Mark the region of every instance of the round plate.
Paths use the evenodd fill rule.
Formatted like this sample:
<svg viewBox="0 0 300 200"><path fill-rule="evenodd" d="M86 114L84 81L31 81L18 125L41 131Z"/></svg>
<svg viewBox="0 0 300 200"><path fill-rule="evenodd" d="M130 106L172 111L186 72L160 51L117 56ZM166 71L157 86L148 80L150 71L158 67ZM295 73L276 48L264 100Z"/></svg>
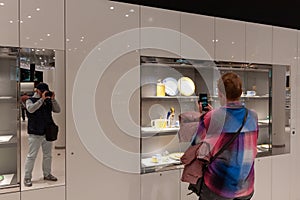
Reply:
<svg viewBox="0 0 300 200"><path fill-rule="evenodd" d="M174 96L177 95L178 91L178 83L176 79L171 77L168 77L166 78L162 81L165 85L165 93L170 96Z"/></svg>
<svg viewBox="0 0 300 200"><path fill-rule="evenodd" d="M188 77L183 77L178 80L178 89L182 95L187 96L192 96L190 95L194 94L195 90L195 85L193 81Z"/></svg>
<svg viewBox="0 0 300 200"><path fill-rule="evenodd" d="M176 160L180 160L180 159L183 155L185 153L181 152L176 152L178 153L173 153L169 154L169 158Z"/></svg>

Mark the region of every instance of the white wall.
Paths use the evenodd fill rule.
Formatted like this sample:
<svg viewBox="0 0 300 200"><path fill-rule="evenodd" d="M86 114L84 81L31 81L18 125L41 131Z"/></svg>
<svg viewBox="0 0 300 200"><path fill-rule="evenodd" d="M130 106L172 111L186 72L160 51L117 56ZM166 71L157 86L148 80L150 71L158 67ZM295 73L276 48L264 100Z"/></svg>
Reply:
<svg viewBox="0 0 300 200"><path fill-rule="evenodd" d="M6 9L0 8L0 45L43 48L51 48L63 50L66 42L67 58L66 79L67 85L66 93L67 109L66 115L67 155L67 187L55 188L60 191L55 193L56 199L68 199L73 200L85 198L92 199L99 199L100 194L102 198L119 199L140 199L140 174L121 172L100 162L97 156L106 155L112 155L111 149L107 148L98 153L102 155L93 155L93 151L98 150L98 146L104 145L102 141L95 141L94 146L84 146L80 134L91 135L98 133L96 129L88 128L83 132L78 131L78 125L73 112L78 105L74 103L73 92L78 83L76 76L81 71L80 66L93 48L113 35L134 28L138 28L142 23L144 27L150 27L146 13L140 18L140 6L110 2L103 0L92 0L88 3L78 0L66 0L66 41L64 41L64 26L63 1L47 1L43 0L26 2L21 1L20 8L20 18L24 20L19 29L18 22L18 0L8 1ZM200 23L208 23L209 32L214 34L214 40L218 39L219 44L212 44L205 39L203 45L211 57L222 60L266 62L272 62L278 64L290 64L292 68L292 129L296 131L291 138L291 154L257 159L256 167L257 175L255 199L281 199L300 200L298 168L300 164L299 156L300 148L298 144L299 138L298 112L300 108L296 98L300 93L299 86L299 59L300 55L298 49L300 44L299 39L300 33L295 30L259 25L231 20L210 18L195 16ZM138 154L140 149L138 138L120 130L118 126L117 117L112 114L111 100L127 94L112 92L118 81L122 76L128 72L138 75L139 53L138 51L133 51L113 61L95 87L95 101L86 98L88 104L92 103L96 117L103 127L110 141L117 146L126 151ZM129 104L122 102L114 107L130 107L129 111L133 124L139 124L139 91L134 90ZM23 199L38 199L44 192L51 192L54 188L41 190L9 194L1 194L0 199L17 199L19 195ZM176 23L170 27L180 31L183 26L179 25L194 16L187 15L183 17L173 11L164 11L159 9L143 8L143 10L153 10L162 14L169 13L177 18ZM125 38L123 45L129 48L140 43L138 33L135 38ZM99 74L98 70L103 70L102 62L107 58L99 56L87 66L97 63L95 74ZM119 158L128 166L139 166L139 159L129 160L125 158ZM39 16L35 10L37 5L48 11L45 15ZM190 27L186 27L184 33L192 37L197 36L197 32L193 32ZM83 87L79 95L86 96L89 88ZM238 37L234 37L238 42L232 40L232 30L237 30ZM80 122L90 122L91 118L82 118ZM131 127L134 133L138 133L137 126ZM111 48L112 52L118 53L119 48ZM84 105L78 112L86 113ZM139 77L137 76L132 79L139 84ZM195 38L198 42L202 43L202 38ZM120 192L115 192L115 188L121 188ZM211 35L206 35L207 40L211 39ZM91 77L86 77L86 82L89 82ZM115 183L113 188L108 182ZM232 46L238 43L238 48ZM27 18L30 14L34 18ZM101 52L102 49L95 49ZM212 27L211 23L216 23ZM231 31L227 27L232 27ZM266 45L261 45L262 41ZM272 49L270 53L270 44Z"/></svg>

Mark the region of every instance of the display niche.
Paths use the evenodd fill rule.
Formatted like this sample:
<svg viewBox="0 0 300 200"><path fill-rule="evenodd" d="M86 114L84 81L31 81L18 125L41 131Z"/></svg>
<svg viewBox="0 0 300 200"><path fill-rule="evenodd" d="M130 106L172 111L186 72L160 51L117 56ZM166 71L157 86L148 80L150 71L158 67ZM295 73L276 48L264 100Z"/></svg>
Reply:
<svg viewBox="0 0 300 200"><path fill-rule="evenodd" d="M140 60L141 93L141 116L140 120L141 132L141 172L146 173L177 168L181 168L180 158L183 153L190 144L191 133L185 132L182 129L187 127L180 127L182 116L188 114L190 117L191 126L197 124L199 117L197 104L199 93L207 93L209 103L215 108L219 107L220 105L216 83L223 73L232 71L238 74L243 81L243 93L241 97L241 101L247 108L255 110L258 114L259 134L257 147L258 157L289 153L290 151L290 86L289 81L290 71L290 67L285 65L214 61L204 60L190 60L179 58L169 58L142 56Z"/></svg>
<svg viewBox="0 0 300 200"><path fill-rule="evenodd" d="M0 193L16 191L20 190L19 189L20 178L19 159L19 150L20 146L19 141L19 125L18 116L19 112L18 105L18 87L19 83L18 74L18 48L10 47L0 47L0 108L1 112L0 119Z"/></svg>

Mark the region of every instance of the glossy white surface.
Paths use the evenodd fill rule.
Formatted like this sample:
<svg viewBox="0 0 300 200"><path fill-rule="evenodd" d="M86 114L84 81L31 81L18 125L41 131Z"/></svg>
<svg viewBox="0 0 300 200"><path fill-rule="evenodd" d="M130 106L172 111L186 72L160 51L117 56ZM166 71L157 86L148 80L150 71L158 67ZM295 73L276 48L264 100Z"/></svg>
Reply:
<svg viewBox="0 0 300 200"><path fill-rule="evenodd" d="M0 200L20 200L20 192L14 192L16 193L12 193L2 194L0 196Z"/></svg>
<svg viewBox="0 0 300 200"><path fill-rule="evenodd" d="M272 26L246 22L246 62L255 63L271 63L272 61Z"/></svg>
<svg viewBox="0 0 300 200"><path fill-rule="evenodd" d="M150 31L141 29L141 47L157 47L162 46L166 49L141 49L141 55L157 56L164 57L180 57L180 12L141 6L141 28L150 27L154 27L156 31ZM169 35L165 29L169 29L172 33Z"/></svg>
<svg viewBox="0 0 300 200"><path fill-rule="evenodd" d="M254 187L255 192L253 198L251 199L256 200L272 200L272 162L271 157L265 157L261 158L257 158L255 161L255 189Z"/></svg>
<svg viewBox="0 0 300 200"><path fill-rule="evenodd" d="M0 30L0 45L3 46L13 46L15 47L19 46L19 40L18 36L19 32L18 13L18 0L8 0L4 1L1 1L0 9L0 25L1 29Z"/></svg>
<svg viewBox="0 0 300 200"><path fill-rule="evenodd" d="M61 186L57 187L45 188L37 190L33 190L25 191L21 192L21 200L28 200L41 199L41 196L43 200L51 200L55 199L56 200L65 200L65 186Z"/></svg>
<svg viewBox="0 0 300 200"><path fill-rule="evenodd" d="M277 156L273 156L272 159L272 200L275 200L290 199L291 186L291 182L290 182L292 174L291 171L292 166L289 164L291 160L290 161L291 157L290 155L281 155Z"/></svg>
<svg viewBox="0 0 300 200"><path fill-rule="evenodd" d="M185 13L181 13L181 33L186 35L192 39L202 47L205 52L201 53L203 49L199 49L192 44L189 43L186 38L181 35L181 54L183 58L204 59L214 59L214 48L215 44L214 39L214 17Z"/></svg>
<svg viewBox="0 0 300 200"><path fill-rule="evenodd" d="M221 18L215 18L215 36L216 34L215 40L216 44L215 48L215 56L216 60L233 61L245 61L245 29L246 23L241 21L230 20Z"/></svg>
<svg viewBox="0 0 300 200"><path fill-rule="evenodd" d="M126 173L114 168L117 164L118 167L133 165L139 168L140 164L139 156L135 159L129 159L125 156L115 155L115 150L124 150L124 152L132 152L138 155L140 149L139 138L131 136L125 131L117 123L116 118L112 112L113 107L122 106L123 110L116 113L120 116L127 115L126 119L130 119L135 123L139 123L139 95L137 87L133 94L130 93L131 97L129 104L123 97L130 92L123 90L117 93L114 90L119 81L125 81L121 78L126 78L131 69L139 66L139 56L138 52L134 51L124 55L118 55L120 49L129 48L139 45L139 35L128 38L122 38L122 42L109 47L100 45L105 41L110 42L113 36L117 37L124 32L139 27L139 7L133 5L101 0L94 0L87 2L79 0L67 0L66 20L67 46L66 65L71 67L66 68L67 85L66 92L67 110L66 114L67 146L67 200L94 198L111 199L117 199L140 200L140 174ZM74 118L73 96L75 88L76 76L81 70L86 72L96 65L95 71L91 71L90 76L81 78L85 78L84 82L90 82L94 77L99 78L99 82L94 85L90 84L88 88L81 88L80 93L86 97L90 87L95 87L95 94L94 98L86 98L86 102L90 106L96 117L105 135L105 140L94 140L95 146L85 146L78 135L84 134L92 138L93 134L102 134L94 129L89 127L82 133L77 131ZM97 53L97 60L91 60L89 67L85 69L80 69L81 64L94 48L93 53ZM111 60L110 66L105 66L102 62L107 60L108 48L111 55L116 54L116 60ZM109 162L115 162L113 166L108 166L105 160L99 160L98 154L103 155L110 158ZM93 119L81 118L80 123L87 123ZM134 76L133 80L139 85L139 76ZM139 134L139 129L137 125L137 131L132 131L133 134ZM132 87L127 82L122 86ZM83 190L83 185L88 186L88 190ZM139 71L132 70L137 75ZM76 104L79 109L84 108ZM120 104L112 106L113 103L118 103ZM99 148L105 149L98 152ZM98 48L94 49L98 45L102 47ZM104 73L98 76L100 71ZM106 143L107 139L111 143ZM114 187L109 183L114 183ZM88 110L86 105L84 109ZM120 100L117 102L112 100Z"/></svg>
<svg viewBox="0 0 300 200"><path fill-rule="evenodd" d="M20 21L21 19L20 28L20 46L24 47L43 48L64 50L64 1L58 0L53 0L49 1L45 0L28 0L24 1L20 1Z"/></svg>
<svg viewBox="0 0 300 200"><path fill-rule="evenodd" d="M300 32L299 30L297 34L298 36L298 50L297 63L297 67L292 68L292 72L291 70L292 76L292 91L291 89L292 95L292 101L291 103L293 108L291 111L292 116L291 117L292 130L291 137L291 172L292 174L290 182L291 184L291 194L290 199L300 199L299 181L300 177L300 173L298 173L298 172L300 168L300 150L299 145L300 135L298 132L300 129L299 117L300 117L298 113L300 113L300 105L297 101L300 97L300 87L296 87L300 84L300 78L299 80L300 72L299 68L300 64Z"/></svg>
<svg viewBox="0 0 300 200"><path fill-rule="evenodd" d="M180 185L178 181L179 179L180 171L178 170L173 170L171 171L159 172L141 175L141 200L179 200L180 198Z"/></svg>
<svg viewBox="0 0 300 200"><path fill-rule="evenodd" d="M278 27L273 27L273 60L272 60L274 64L280 64L297 66L297 34L298 34L296 30L289 29Z"/></svg>

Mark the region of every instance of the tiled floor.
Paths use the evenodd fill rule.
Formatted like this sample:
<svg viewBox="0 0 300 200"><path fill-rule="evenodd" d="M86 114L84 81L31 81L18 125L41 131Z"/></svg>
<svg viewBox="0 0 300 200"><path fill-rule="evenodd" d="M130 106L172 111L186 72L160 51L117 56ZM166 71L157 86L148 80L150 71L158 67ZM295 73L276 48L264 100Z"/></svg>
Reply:
<svg viewBox="0 0 300 200"><path fill-rule="evenodd" d="M58 182L45 181L43 180L42 165L42 152L40 148L40 150L37 157L33 171L32 177L32 183L33 183L32 187L25 187L23 183L24 175L24 164L28 149L28 141L27 136L28 138L27 129L27 121L22 121L21 126L21 191L33 189L43 188L47 187L60 186L65 184L65 149L55 149L55 141L53 145L52 158L52 174L58 178Z"/></svg>

